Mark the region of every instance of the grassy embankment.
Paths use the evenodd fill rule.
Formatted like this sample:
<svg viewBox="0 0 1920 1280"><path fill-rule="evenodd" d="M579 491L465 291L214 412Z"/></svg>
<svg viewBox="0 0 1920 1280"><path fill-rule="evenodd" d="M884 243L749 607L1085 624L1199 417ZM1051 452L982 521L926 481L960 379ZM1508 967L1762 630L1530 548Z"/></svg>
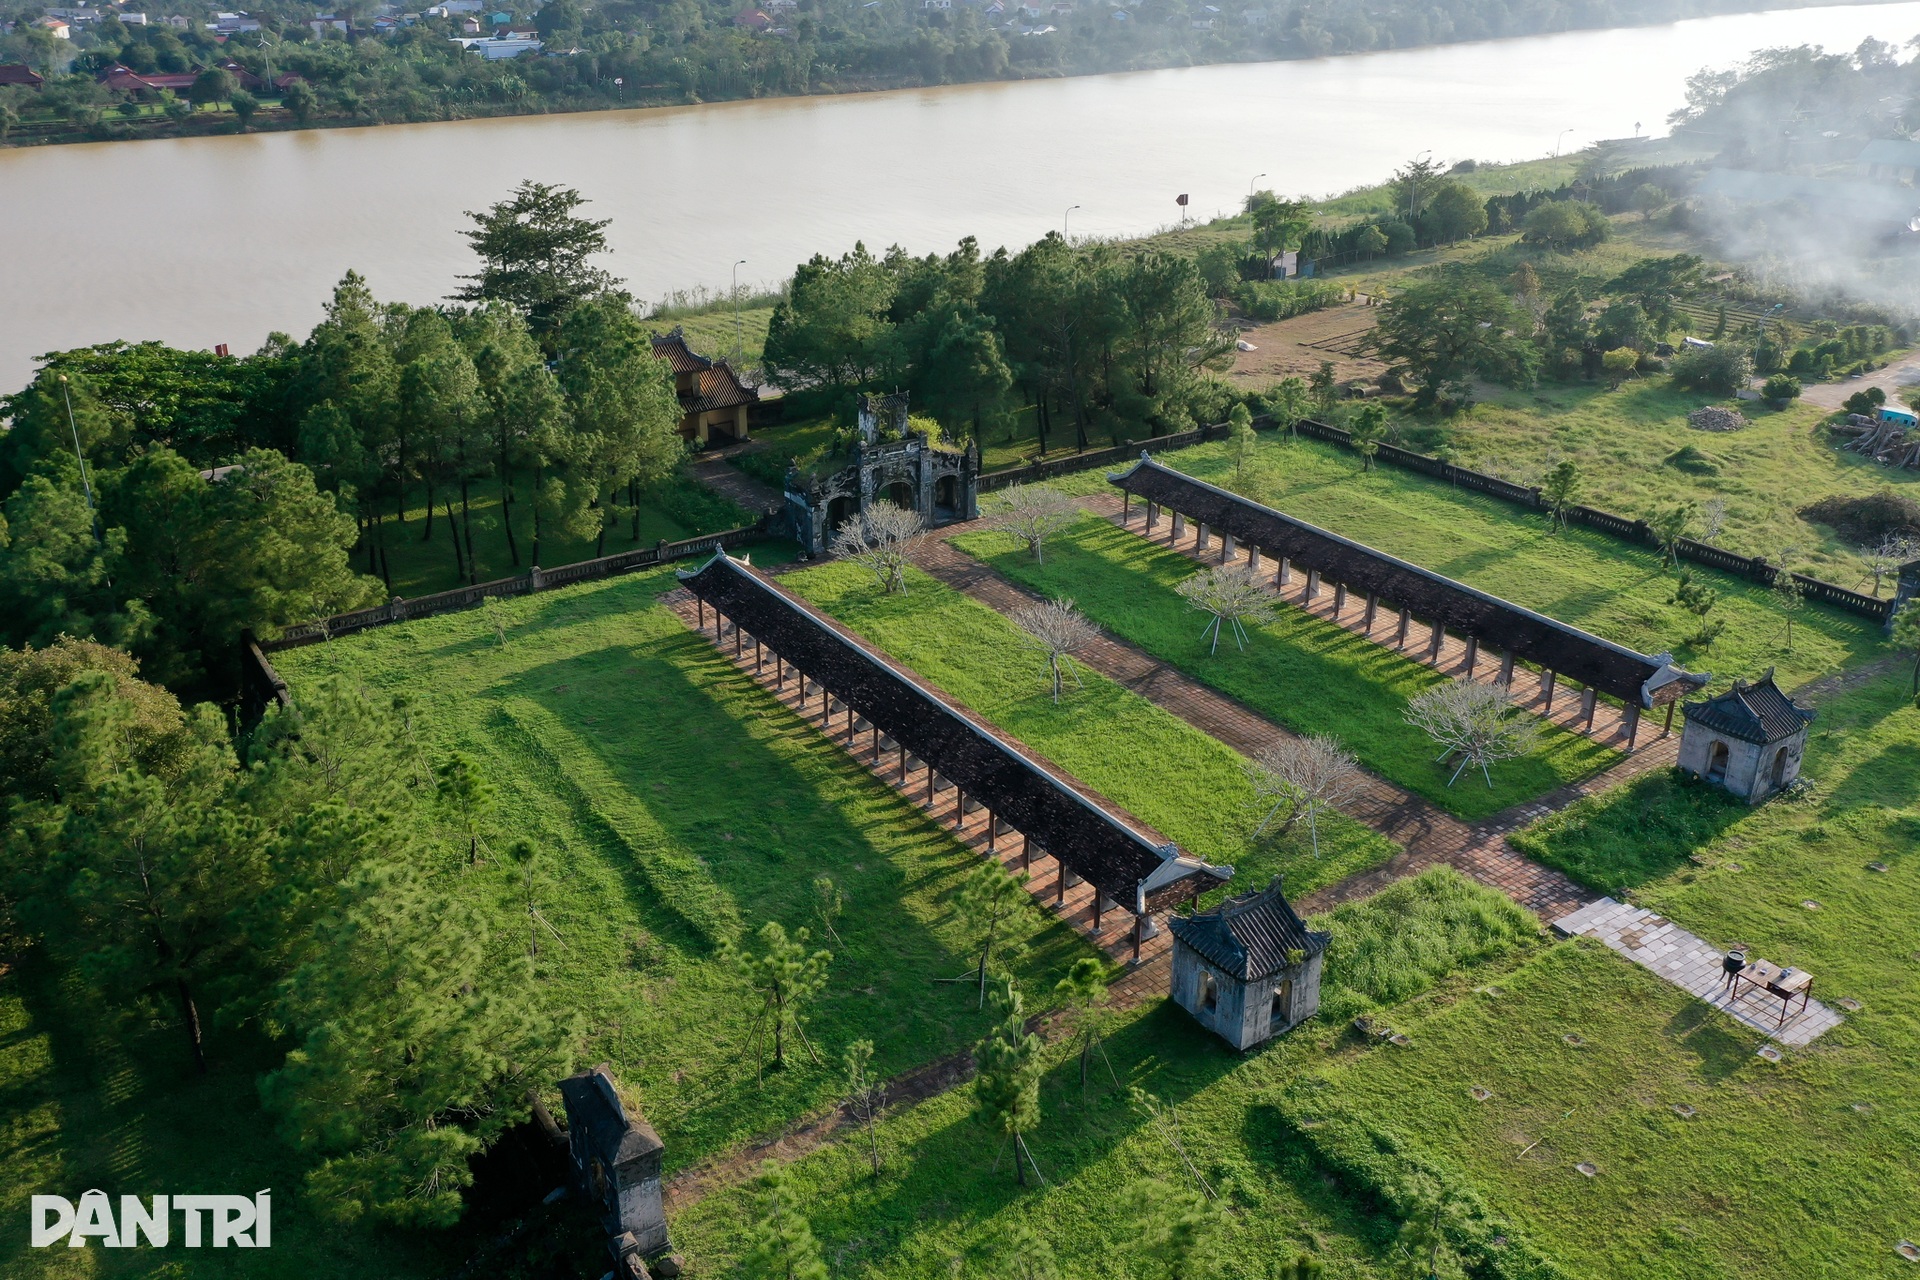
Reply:
<svg viewBox="0 0 1920 1280"><path fill-rule="evenodd" d="M1072 598L1100 626L1260 713L1303 734L1329 734L1340 739L1368 769L1468 820L1483 817L1605 768L1619 759L1618 752L1556 727L1548 729L1540 753L1495 767L1491 786L1480 776L1464 776L1452 788L1446 784L1452 769L1435 762L1432 741L1404 720L1407 699L1447 678L1434 670L1300 609L1283 607L1274 623L1254 631L1246 651L1235 650L1230 637L1215 653L1201 637L1201 620L1174 591L1175 584L1199 571L1191 559L1088 515L1053 540L1040 564L1007 534L980 531L956 538L954 544L1038 593Z"/></svg>
<svg viewBox="0 0 1920 1280"><path fill-rule="evenodd" d="M838 1053L854 1038L873 1039L887 1075L971 1045L987 1023L963 985L929 987L929 978L965 972L973 949L948 900L976 860L945 831L798 720L653 600L673 580L656 571L517 600L504 646L476 611L425 619L275 656L295 695L332 672L406 699L428 758L464 751L499 790L487 833L496 849L513 836L533 839L549 858L536 893L565 944L541 949L541 981L555 1007L582 1015L589 1031L579 1061L608 1061L641 1098L675 1169L795 1119L838 1095ZM81 983L31 968L0 979L7 1052L0 1056L0 1086L12 1100L0 1152L8 1171L0 1215L24 1222L28 1192L53 1188L157 1191L273 1186L277 1258L300 1257L316 1276L445 1275L475 1241L354 1229L334 1248L297 1193L301 1174L256 1104L253 1077L270 1061L267 1046L228 1051L211 1081L193 1079L175 1030L109 1032ZM769 919L811 928L837 958L807 1029L827 1065L806 1060L759 1083L748 1045L755 1002L715 953L721 938ZM1037 1009L1085 944L1037 906L1017 919L1028 952L1017 971ZM23 1232L0 1244L0 1275L73 1275L74 1258L105 1258L111 1274L144 1274L154 1254L25 1250ZM837 941L821 937L814 877L831 876L846 898ZM486 863L470 875L472 894L506 898L513 890L507 872ZM279 1274L271 1262L220 1252L234 1275Z"/></svg>
<svg viewBox="0 0 1920 1280"><path fill-rule="evenodd" d="M1000 614L919 572L911 570L908 595L883 596L864 569L836 562L788 575L783 582L986 719L1199 856L1236 867L1233 892L1264 886L1275 873L1285 873L1290 892L1303 893L1380 862L1395 852L1393 844L1348 818L1322 819L1320 856L1313 856L1304 827L1276 844L1252 844L1253 796L1240 755L1117 683L1085 669L1057 706L1052 702L1042 657L1021 647L1020 632Z"/></svg>
<svg viewBox="0 0 1920 1280"><path fill-rule="evenodd" d="M1543 823L1518 843L1596 884L1639 883L1634 898L1720 945L1745 941L1758 955L1813 971L1822 1000L1860 999L1844 1025L1776 1065L1753 1056L1758 1037L1717 1017L1677 989L1593 945L1562 945L1475 998L1407 1026L1414 1048L1338 1069L1285 1104L1294 1115L1326 1122L1305 1136L1331 1149L1384 1139L1509 1213L1578 1274L1719 1280L1758 1275L1898 1278L1912 1269L1893 1249L1920 1230L1920 1177L1910 1156L1919 1134L1911 1101L1920 1091L1920 982L1915 976L1911 922L1920 906L1920 712L1909 703L1904 673L1870 681L1823 707L1806 763L1814 797L1760 807L1693 805L1693 815L1648 829L1644 810L1670 782L1652 778ZM1588 1179L1572 1167L1585 1160L1599 1171ZM1492 1098L1476 1103L1469 1088L1491 1089Z"/></svg>
<svg viewBox="0 0 1920 1280"><path fill-rule="evenodd" d="M873 1179L861 1142L837 1143L797 1162L793 1171L810 1221L836 1271L887 1280L936 1274L993 1274L1015 1229L1026 1227L1051 1248L1063 1277L1083 1280L1155 1276L1134 1253L1139 1234L1125 1203L1130 1188L1147 1178L1183 1183L1187 1174L1160 1131L1128 1103L1126 1086L1139 1086L1176 1109L1183 1147L1231 1211L1225 1253L1205 1273L1226 1280L1264 1280L1282 1260L1306 1250L1326 1261L1328 1280L1380 1280L1400 1273L1390 1253L1398 1222L1338 1189L1279 1125L1273 1092L1304 1069L1352 1054L1354 1039L1327 1022L1311 1023L1254 1053L1238 1055L1165 999L1155 999L1111 1019L1090 1087L1080 1087L1075 1044L1066 1039L1049 1050L1041 1094L1042 1124L1028 1139L1048 1185L1017 1188L1006 1160L993 1168L997 1138L970 1118L971 1094L965 1088L882 1121L882 1174ZM1323 993L1328 1011L1395 1006L1395 1018L1429 1004L1444 1004L1536 949L1537 924L1509 901L1442 868L1311 922L1336 936ZM722 1274L741 1249L740 1225L755 1211L752 1187L733 1187L678 1213L671 1224L676 1242L705 1273Z"/></svg>

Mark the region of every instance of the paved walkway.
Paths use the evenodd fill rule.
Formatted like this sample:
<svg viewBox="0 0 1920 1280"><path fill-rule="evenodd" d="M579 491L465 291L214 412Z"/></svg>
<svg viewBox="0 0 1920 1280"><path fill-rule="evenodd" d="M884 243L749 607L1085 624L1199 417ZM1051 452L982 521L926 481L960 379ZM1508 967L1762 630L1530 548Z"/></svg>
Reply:
<svg viewBox="0 0 1920 1280"><path fill-rule="evenodd" d="M730 463L728 459L740 453L756 451L765 447L755 440L701 452L688 466L688 472L697 482L756 516L770 509L783 506L786 499L781 492Z"/></svg>
<svg viewBox="0 0 1920 1280"><path fill-rule="evenodd" d="M1810 998L1803 1008L1797 1007L1782 1023L1779 999L1748 984L1737 999L1729 992L1721 962L1726 954L1650 910L1602 898L1552 922L1560 934L1590 936L1716 1008L1743 1025L1789 1046L1805 1046L1843 1021L1842 1016Z"/></svg>
<svg viewBox="0 0 1920 1280"><path fill-rule="evenodd" d="M1828 382L1809 383L1804 387L1801 398L1802 402L1830 410L1840 408L1846 398L1870 387L1879 386L1891 400L1911 403L1914 393L1910 388L1920 382L1920 351L1892 362L1885 368L1859 378L1844 378Z"/></svg>

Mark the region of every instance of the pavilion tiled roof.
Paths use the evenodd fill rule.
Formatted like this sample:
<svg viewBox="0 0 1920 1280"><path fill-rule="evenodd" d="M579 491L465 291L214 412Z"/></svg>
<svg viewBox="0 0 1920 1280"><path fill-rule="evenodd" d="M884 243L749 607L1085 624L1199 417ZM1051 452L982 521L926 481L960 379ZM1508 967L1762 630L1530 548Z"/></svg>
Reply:
<svg viewBox="0 0 1920 1280"><path fill-rule="evenodd" d="M1794 736L1816 717L1816 711L1798 706L1775 683L1771 669L1759 681L1751 684L1737 679L1727 692L1701 702L1682 704L1686 719L1739 740L1764 746Z"/></svg>
<svg viewBox="0 0 1920 1280"><path fill-rule="evenodd" d="M688 345L682 328L677 326L667 334L656 334L651 339L653 351L656 357L666 360L675 373L698 373L711 368L714 362L693 352Z"/></svg>
<svg viewBox="0 0 1920 1280"><path fill-rule="evenodd" d="M713 360L710 367L696 375L697 394L683 398L683 411L694 412L757 403L759 398L757 389L744 383L724 359Z"/></svg>
<svg viewBox="0 0 1920 1280"><path fill-rule="evenodd" d="M975 800L1123 908L1139 914L1222 884L1232 876L1232 867L1215 867L1185 853L925 684L847 630L740 561L719 553L697 571L678 571L681 583L748 634L837 698Z"/></svg>
<svg viewBox="0 0 1920 1280"><path fill-rule="evenodd" d="M1231 899L1210 910L1189 917L1173 916L1168 923L1173 936L1231 977L1243 981L1258 980L1291 966L1293 952L1309 957L1323 952L1331 940L1331 934L1308 930L1284 896L1278 876L1267 888Z"/></svg>
<svg viewBox="0 0 1920 1280"><path fill-rule="evenodd" d="M1709 677L1679 669L1668 654L1646 655L1191 477L1144 456L1127 472L1109 476L1110 483L1138 497L1179 512L1264 553L1284 557L1363 594L1369 593L1424 620L1441 622L1451 631L1512 652L1517 657L1642 707L1669 702L1703 686Z"/></svg>

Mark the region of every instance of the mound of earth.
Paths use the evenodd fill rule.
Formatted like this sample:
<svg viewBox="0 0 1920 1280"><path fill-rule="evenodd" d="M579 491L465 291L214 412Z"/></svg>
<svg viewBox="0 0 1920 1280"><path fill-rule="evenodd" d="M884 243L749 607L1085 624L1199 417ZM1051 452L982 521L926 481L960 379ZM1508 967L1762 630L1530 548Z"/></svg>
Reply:
<svg viewBox="0 0 1920 1280"><path fill-rule="evenodd" d="M1799 513L1803 518L1829 526L1850 544L1873 545L1890 535L1920 536L1920 501L1887 488L1873 494L1859 497L1828 497L1801 509Z"/></svg>

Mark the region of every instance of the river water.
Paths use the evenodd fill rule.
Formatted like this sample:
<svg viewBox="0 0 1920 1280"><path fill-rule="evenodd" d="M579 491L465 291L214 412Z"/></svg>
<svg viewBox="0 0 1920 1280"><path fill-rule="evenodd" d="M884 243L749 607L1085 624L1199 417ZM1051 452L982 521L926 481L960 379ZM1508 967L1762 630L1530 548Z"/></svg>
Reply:
<svg viewBox="0 0 1920 1280"><path fill-rule="evenodd" d="M1179 192L1202 217L1237 206L1254 176L1281 193L1326 194L1378 179L1413 154L1511 161L1604 138L1663 132L1689 73L1770 46L1812 43L1849 51L1868 35L1901 44L1920 33L1920 1L1717 17L1646 28L1575 33L1354 56L868 94L434 124L0 150L0 390L22 385L40 352L118 338L250 351L273 328L304 335L342 272L358 268L381 297L423 304L445 296L471 267L462 214L504 196L522 177L577 187L593 201L587 212L611 219L612 267L642 298L693 285L726 287L736 259L742 282L778 281L809 254L896 243L924 253L974 233L985 247L1024 244L1069 220L1073 236L1135 233L1174 221Z"/></svg>

